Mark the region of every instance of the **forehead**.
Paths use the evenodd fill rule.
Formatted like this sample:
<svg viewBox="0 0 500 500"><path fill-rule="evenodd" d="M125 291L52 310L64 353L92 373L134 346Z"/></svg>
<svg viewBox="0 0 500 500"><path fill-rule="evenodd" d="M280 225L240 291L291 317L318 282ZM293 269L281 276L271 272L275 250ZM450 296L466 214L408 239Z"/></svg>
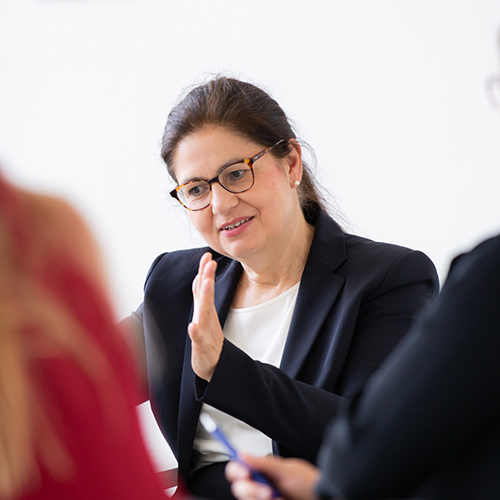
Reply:
<svg viewBox="0 0 500 500"><path fill-rule="evenodd" d="M224 128L206 128L187 136L179 142L173 157L174 169L177 181L181 184L193 178L212 178L220 168L229 163L253 156L261 150L264 146L258 144L249 139Z"/></svg>

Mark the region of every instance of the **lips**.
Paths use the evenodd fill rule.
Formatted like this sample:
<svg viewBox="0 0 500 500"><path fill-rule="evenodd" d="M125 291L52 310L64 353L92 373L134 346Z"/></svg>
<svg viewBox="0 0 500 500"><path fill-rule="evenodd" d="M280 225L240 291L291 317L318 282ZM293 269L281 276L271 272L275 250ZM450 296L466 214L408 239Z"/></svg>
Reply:
<svg viewBox="0 0 500 500"><path fill-rule="evenodd" d="M235 229L252 219L254 217L248 217L250 218L246 218L221 226L220 229L222 231L230 231Z"/></svg>

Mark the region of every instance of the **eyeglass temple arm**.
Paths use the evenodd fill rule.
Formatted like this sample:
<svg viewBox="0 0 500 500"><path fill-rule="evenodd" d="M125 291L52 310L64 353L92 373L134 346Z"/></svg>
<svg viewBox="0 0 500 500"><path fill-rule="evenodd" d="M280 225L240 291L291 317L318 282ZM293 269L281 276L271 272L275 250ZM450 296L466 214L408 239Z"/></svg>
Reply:
<svg viewBox="0 0 500 500"><path fill-rule="evenodd" d="M282 139L270 146L253 157L251 158L252 162L255 162L256 161L274 148L286 140Z"/></svg>

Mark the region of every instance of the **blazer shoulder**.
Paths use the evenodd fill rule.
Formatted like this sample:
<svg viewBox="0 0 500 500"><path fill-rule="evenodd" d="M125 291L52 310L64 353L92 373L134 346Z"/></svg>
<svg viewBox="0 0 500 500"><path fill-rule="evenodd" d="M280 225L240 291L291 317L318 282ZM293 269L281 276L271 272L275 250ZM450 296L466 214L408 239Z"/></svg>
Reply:
<svg viewBox="0 0 500 500"><path fill-rule="evenodd" d="M375 241L367 238L350 234L345 235L346 250L348 255L348 259L368 261L371 263L379 262L389 264L393 263L399 259L403 258L429 265L434 269L434 265L429 257L421 251L402 246L395 244Z"/></svg>
<svg viewBox="0 0 500 500"><path fill-rule="evenodd" d="M403 264L409 261L419 269L424 269L437 277L435 267L431 260L422 252L398 245L389 243L375 241L370 239L345 232L329 215L320 210L316 223L315 235L311 249L311 255L328 268L342 275L347 273L356 275L357 271L364 276L376 274L386 271L401 258Z"/></svg>
<svg viewBox="0 0 500 500"><path fill-rule="evenodd" d="M188 283L190 288L192 282L198 271L199 262L203 254L207 252L211 252L214 260L218 261L220 267L228 261L232 260L216 252L209 247L198 247L189 249L166 252L161 254L155 258L148 271L145 282L145 288L149 286L154 282L161 281L165 283L171 283L174 281L180 283Z"/></svg>
<svg viewBox="0 0 500 500"><path fill-rule="evenodd" d="M390 243L378 242L358 236L348 234L345 236L347 259L342 269L338 270L339 274L345 273L349 275L353 274L367 277L371 276L380 286L384 283L391 283L394 287L399 284L423 281L429 281L436 290L439 288L438 274L435 265L427 255L421 251Z"/></svg>
<svg viewBox="0 0 500 500"><path fill-rule="evenodd" d="M161 272L166 269L173 268L180 266L187 268L191 268L193 264L197 263L203 254L209 248L192 248L194 249L181 250L170 252L164 252L155 258L148 271L146 278L146 284L151 276L156 273Z"/></svg>

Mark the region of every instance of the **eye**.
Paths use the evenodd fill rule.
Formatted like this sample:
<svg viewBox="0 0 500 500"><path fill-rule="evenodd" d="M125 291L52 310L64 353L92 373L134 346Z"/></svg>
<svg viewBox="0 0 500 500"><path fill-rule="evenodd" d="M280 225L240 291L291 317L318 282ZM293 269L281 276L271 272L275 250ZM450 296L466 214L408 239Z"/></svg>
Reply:
<svg viewBox="0 0 500 500"><path fill-rule="evenodd" d="M192 199L201 197L206 194L209 190L209 185L205 182L196 181L186 184L188 185L183 186L182 191L183 196L187 199Z"/></svg>
<svg viewBox="0 0 500 500"><path fill-rule="evenodd" d="M242 169L237 169L239 170L235 170L228 173L228 180L233 181L239 180L240 179L245 176L248 172L248 170Z"/></svg>
<svg viewBox="0 0 500 500"><path fill-rule="evenodd" d="M199 186L193 186L195 187L191 187L188 192L189 196L195 196L199 195L200 191L201 191L201 187Z"/></svg>
<svg viewBox="0 0 500 500"><path fill-rule="evenodd" d="M248 179L251 175L250 170L245 163L238 163L231 166L222 172L222 179L223 183L231 185L240 184Z"/></svg>

